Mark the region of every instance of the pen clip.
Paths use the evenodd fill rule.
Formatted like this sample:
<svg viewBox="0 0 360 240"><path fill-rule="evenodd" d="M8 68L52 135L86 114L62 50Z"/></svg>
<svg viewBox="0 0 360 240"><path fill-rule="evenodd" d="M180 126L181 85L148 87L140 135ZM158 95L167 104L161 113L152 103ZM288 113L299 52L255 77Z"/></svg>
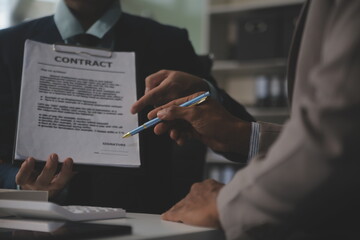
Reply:
<svg viewBox="0 0 360 240"><path fill-rule="evenodd" d="M205 100L209 97L207 96L206 96L202 98L198 101L188 106L189 107L201 104L202 103L205 101L207 101Z"/></svg>

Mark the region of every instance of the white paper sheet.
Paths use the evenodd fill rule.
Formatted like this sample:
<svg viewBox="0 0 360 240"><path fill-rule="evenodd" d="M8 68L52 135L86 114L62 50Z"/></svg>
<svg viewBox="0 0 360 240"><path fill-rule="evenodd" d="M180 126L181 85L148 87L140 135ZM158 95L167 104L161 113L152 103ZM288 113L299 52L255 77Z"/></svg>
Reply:
<svg viewBox="0 0 360 240"><path fill-rule="evenodd" d="M80 164L135 167L140 166L139 141L138 136L122 139L124 133L138 126L137 116L130 113L130 107L136 100L135 57L134 53L113 52L84 48L65 46L55 46L27 40L25 44L25 49L19 114L15 153L15 159L24 159L31 156L38 160L46 160L51 153L57 153L61 161L67 157L72 157L75 163Z"/></svg>

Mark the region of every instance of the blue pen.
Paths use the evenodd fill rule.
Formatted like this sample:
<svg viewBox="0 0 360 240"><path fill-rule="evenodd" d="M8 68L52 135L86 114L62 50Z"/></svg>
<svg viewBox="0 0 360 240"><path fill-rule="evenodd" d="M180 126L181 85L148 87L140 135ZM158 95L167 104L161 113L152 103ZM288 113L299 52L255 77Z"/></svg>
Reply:
<svg viewBox="0 0 360 240"><path fill-rule="evenodd" d="M126 138L134 135L144 130L145 129L155 125L156 124L162 121L162 120L158 118L155 118L151 120L138 127L123 135L123 138ZM205 101L208 96L210 96L210 92L206 92L206 93L200 95L180 105L180 107L186 107L199 104Z"/></svg>

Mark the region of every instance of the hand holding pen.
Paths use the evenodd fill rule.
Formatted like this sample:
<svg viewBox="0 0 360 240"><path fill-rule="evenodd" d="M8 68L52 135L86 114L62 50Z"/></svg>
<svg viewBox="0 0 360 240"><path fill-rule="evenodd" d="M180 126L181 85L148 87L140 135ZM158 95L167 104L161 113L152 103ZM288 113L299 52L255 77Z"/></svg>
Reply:
<svg viewBox="0 0 360 240"><path fill-rule="evenodd" d="M152 126L153 126L162 121L160 118L157 117L153 119L134 129L123 135L123 138L126 138L134 135ZM201 103L205 101L210 94L209 92L205 92L205 93L198 96L188 101L181 104L180 103L180 107L186 107L196 105Z"/></svg>
<svg viewBox="0 0 360 240"><path fill-rule="evenodd" d="M249 145L251 133L251 123L243 120L229 113L219 102L212 98L208 98L204 103L194 107L179 107L179 104L195 96L199 95L199 93L195 93L195 94L182 98L174 100L164 105L149 112L148 117L151 118L157 117L164 121L158 124L154 128L154 133L158 135L168 133L171 139L173 139L178 145L182 145L190 138L196 138L214 150L219 152L238 153L243 156L247 156L249 151ZM185 120L187 124L183 124Z"/></svg>

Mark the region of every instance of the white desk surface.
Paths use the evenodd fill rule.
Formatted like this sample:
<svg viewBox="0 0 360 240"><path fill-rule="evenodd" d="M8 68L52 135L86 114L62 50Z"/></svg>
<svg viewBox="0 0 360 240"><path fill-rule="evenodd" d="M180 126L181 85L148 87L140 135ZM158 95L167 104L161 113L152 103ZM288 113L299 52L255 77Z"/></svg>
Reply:
<svg viewBox="0 0 360 240"><path fill-rule="evenodd" d="M118 225L128 225L132 226L132 234L128 235L107 237L92 238L92 239L103 240L152 240L156 239L177 240L225 240L224 233L220 230L208 228L191 226L180 223L178 223L161 220L160 215L133 213L128 213L125 218L91 221L91 223L98 223ZM42 231L47 231L53 227L57 226L54 221L14 218L0 218L0 228L13 228L25 230L34 230L45 229Z"/></svg>
<svg viewBox="0 0 360 240"><path fill-rule="evenodd" d="M122 240L143 240L155 239L178 240L182 239L191 240L221 240L225 239L223 232L219 230L215 229L191 226L179 223L172 222L161 220L160 215L147 214L133 213L127 213L127 218L96 221L92 222L95 223L114 224L131 225L133 234L123 236L102 238L100 239L113 240L117 239Z"/></svg>

